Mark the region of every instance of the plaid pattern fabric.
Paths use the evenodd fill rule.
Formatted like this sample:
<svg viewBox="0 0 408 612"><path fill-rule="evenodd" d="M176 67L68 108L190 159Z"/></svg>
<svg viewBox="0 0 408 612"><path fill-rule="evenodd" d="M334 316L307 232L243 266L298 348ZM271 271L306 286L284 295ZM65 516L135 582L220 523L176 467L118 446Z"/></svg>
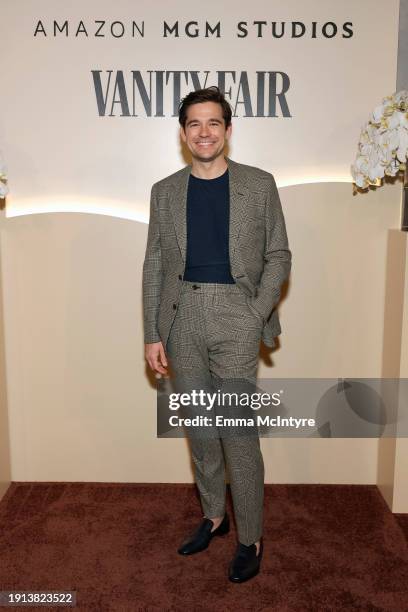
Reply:
<svg viewBox="0 0 408 612"><path fill-rule="evenodd" d="M263 320L262 339L267 346L274 346L274 338L282 332L276 308L280 298L281 287L289 274L291 266L291 253L289 249L284 218L276 184L271 174L255 167L237 163L226 156L229 170L230 204L229 246L231 271L236 283L248 297L251 306ZM177 311L186 258L187 233L186 220L187 188L192 165L186 167L153 185L151 192L149 229L143 271L144 342L146 343L162 341L165 348Z"/></svg>
<svg viewBox="0 0 408 612"><path fill-rule="evenodd" d="M211 393L219 392L229 398L235 393L252 393L256 388L256 374L263 319L251 306L239 285L204 283L183 281L177 313L167 343L167 355L169 359L174 392L190 394L193 390ZM241 407L235 402L224 404L215 404L209 412L204 405L191 405L180 408L180 416L190 418L206 415L210 420L211 425L186 427L186 432L189 437L196 481L199 492L204 515L210 518L225 515L225 475L228 470L239 542L249 545L259 540L262 534L264 478L264 467L257 428L233 424L229 426L217 426L216 416L225 417L225 423L232 418L254 418L254 412L249 406Z"/></svg>

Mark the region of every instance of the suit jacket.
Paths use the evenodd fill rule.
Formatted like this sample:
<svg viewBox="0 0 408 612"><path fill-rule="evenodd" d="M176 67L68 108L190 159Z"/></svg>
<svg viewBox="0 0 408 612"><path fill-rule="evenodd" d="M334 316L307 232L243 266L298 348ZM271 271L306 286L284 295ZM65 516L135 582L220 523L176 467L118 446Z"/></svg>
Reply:
<svg viewBox="0 0 408 612"><path fill-rule="evenodd" d="M228 165L230 196L229 249L231 273L235 281L248 297L249 304L263 319L262 341L268 346L275 346L274 338L282 332L276 307L280 298L281 286L289 274L291 266L291 253L288 246L285 222L278 192L273 175L258 168L238 163L225 156ZM189 165L154 184L151 191L150 218L143 275L144 343L162 342L165 348L176 313L186 260L187 240L186 210L188 181L192 166Z"/></svg>

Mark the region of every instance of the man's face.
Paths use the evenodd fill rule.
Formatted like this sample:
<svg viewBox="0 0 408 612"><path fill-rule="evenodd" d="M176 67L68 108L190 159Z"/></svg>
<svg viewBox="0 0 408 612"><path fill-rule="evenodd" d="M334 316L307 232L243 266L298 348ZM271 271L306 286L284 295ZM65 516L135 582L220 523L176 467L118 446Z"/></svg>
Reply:
<svg viewBox="0 0 408 612"><path fill-rule="evenodd" d="M199 161L211 161L223 154L224 149L226 142L230 137L232 126L225 128L225 122L222 115L222 108L220 104L208 101L191 105L187 109L187 117L185 125L185 130L181 125L180 130L181 138L192 154L193 158Z"/></svg>

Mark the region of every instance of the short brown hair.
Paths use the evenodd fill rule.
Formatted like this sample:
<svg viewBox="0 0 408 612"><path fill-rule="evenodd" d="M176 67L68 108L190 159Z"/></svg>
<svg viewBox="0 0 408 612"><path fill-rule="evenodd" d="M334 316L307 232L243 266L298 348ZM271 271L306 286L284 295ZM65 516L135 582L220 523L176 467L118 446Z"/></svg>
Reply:
<svg viewBox="0 0 408 612"><path fill-rule="evenodd" d="M224 95L217 86L210 86L210 87L193 91L191 92L181 100L178 110L179 118L179 122L184 130L187 117L187 110L190 105L211 101L220 104L221 106L226 129L231 124L232 112L231 106L225 98Z"/></svg>

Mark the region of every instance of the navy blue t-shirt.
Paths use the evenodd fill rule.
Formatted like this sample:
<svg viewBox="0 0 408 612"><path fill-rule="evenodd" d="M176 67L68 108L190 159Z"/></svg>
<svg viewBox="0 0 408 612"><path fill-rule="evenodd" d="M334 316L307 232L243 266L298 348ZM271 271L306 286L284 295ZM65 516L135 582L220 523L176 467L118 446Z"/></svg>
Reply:
<svg viewBox="0 0 408 612"><path fill-rule="evenodd" d="M187 255L184 279L190 281L234 284L235 282L230 272L229 249L229 176L227 168L224 174L213 179L204 179L196 177L190 173L187 196Z"/></svg>

